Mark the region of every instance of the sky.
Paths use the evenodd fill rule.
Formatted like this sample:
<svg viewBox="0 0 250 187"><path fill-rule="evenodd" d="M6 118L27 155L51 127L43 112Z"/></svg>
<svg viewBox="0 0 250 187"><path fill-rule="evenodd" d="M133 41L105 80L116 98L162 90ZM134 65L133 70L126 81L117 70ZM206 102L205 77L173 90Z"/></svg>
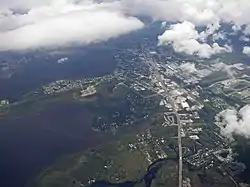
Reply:
<svg viewBox="0 0 250 187"><path fill-rule="evenodd" d="M165 28L165 32L158 36L159 45L171 45L175 51L198 56L202 58L209 58L215 54L232 52L233 48L227 40L228 34L235 34L240 31L244 34L240 38L245 41L249 41L250 29L250 4L249 0L42 0L0 0L0 51L31 50L42 48L51 48L100 42L104 41L141 29L146 26L139 18L142 16L150 17L153 21L159 21L172 24ZM221 28L223 24L229 24L231 28L231 33L222 32ZM243 47L242 53L250 56L250 44ZM226 40L223 45L217 41L221 39ZM212 42L208 42L208 38L212 38Z"/></svg>

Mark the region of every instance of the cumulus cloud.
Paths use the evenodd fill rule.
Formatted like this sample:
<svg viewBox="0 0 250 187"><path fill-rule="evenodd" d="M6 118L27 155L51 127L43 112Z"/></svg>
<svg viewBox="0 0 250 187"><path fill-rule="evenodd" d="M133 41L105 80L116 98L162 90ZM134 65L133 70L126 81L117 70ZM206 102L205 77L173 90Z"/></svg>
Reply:
<svg viewBox="0 0 250 187"><path fill-rule="evenodd" d="M24 14L16 15L9 8L9 13L2 14L0 17L0 51L11 50L22 50L47 47L55 47L71 45L87 44L93 42L97 42L104 41L117 36L142 28L144 25L140 20L134 17L128 16L118 11L112 10L91 1L84 1L79 4L75 4L66 0L62 1L53 0L49 5L40 6L39 3L35 5ZM28 7L33 5L23 3L23 7L27 6Z"/></svg>
<svg viewBox="0 0 250 187"><path fill-rule="evenodd" d="M243 54L250 55L250 47L249 46L245 46L244 48L243 46Z"/></svg>
<svg viewBox="0 0 250 187"><path fill-rule="evenodd" d="M4 39L0 46L0 50L14 49L15 50L35 48L40 47L63 46L67 44L83 44L101 41L142 28L144 24L136 17L141 16L146 16L150 17L154 20L164 21L170 23L182 22L183 23L187 22L191 23L197 27L203 26L207 29L199 33L199 38L192 38L185 41L195 48L195 51L190 51L183 45L180 50L189 54L196 54L200 56L207 57L225 50L229 50L229 46L219 46L215 43L211 45L205 43L207 37L211 36L215 41L219 39L225 39L225 35L219 32L222 23L228 23L233 25L232 27L238 30L244 29L245 35L249 34L250 23L249 16L250 4L248 0L156 0L42 0L0 0L0 40Z"/></svg>
<svg viewBox="0 0 250 187"><path fill-rule="evenodd" d="M250 35L250 24L248 24L243 31L244 34L246 35Z"/></svg>
<svg viewBox="0 0 250 187"><path fill-rule="evenodd" d="M149 16L156 20L160 20L172 22L189 22L193 24L197 27L203 26L207 28L199 34L199 41L193 37L192 40L185 40L186 44L183 45L183 43L180 45L175 42L172 43L174 48L177 52L184 52L188 54L195 54L201 57L207 58L213 55L224 51L229 52L233 51L227 46L219 46L216 44L216 40L226 40L226 34L219 31L221 27L221 23L231 24L233 29L238 30L242 30L246 26L244 33L246 35L250 33L250 19L249 21L250 12L249 14L250 4L248 0L177 0L153 0L121 0L120 6L125 10L133 15L138 15ZM215 43L209 46L205 42L210 35ZM194 51L190 51L186 46L194 47ZM198 42L202 41L203 43Z"/></svg>
<svg viewBox="0 0 250 187"><path fill-rule="evenodd" d="M218 40L227 40L226 36L231 33L220 32L221 24L227 23L232 25L233 32L237 32L241 30L246 35L250 35L250 21L249 17L250 15L249 11L250 7L250 4L248 0L182 0L170 0L165 2L165 6L173 4L176 6L171 6L171 11L167 13L161 13L161 17L174 22L178 16L177 21L183 23L188 22L192 24L189 29L192 34L196 34L196 37L191 37L187 33L187 39L182 42L171 41L171 38L167 38L167 34L171 34L168 29L163 35L159 36L160 42L165 44L172 45L176 52L183 52L187 54L195 54L199 56L204 58L208 58L215 54L223 52L232 52L231 48L228 46L220 46L215 42ZM200 26L204 26L206 29L197 34L192 27L193 25L197 28L201 29ZM206 42L209 36L214 42L214 44L208 45ZM175 26L174 24L170 30L172 30ZM161 10L157 13L160 14Z"/></svg>
<svg viewBox="0 0 250 187"><path fill-rule="evenodd" d="M14 9L28 9L39 6L44 5L50 4L53 2L50 0L45 0L41 1L37 0L17 0L19 1L13 0L1 0L0 3L1 10ZM66 0L62 0L62 2L66 2Z"/></svg>
<svg viewBox="0 0 250 187"><path fill-rule="evenodd" d="M233 23L237 27L249 24L249 14L250 4L248 0L191 0L128 0L120 0L117 6L129 13L134 15L138 15L149 16L156 20L166 20L174 22L178 22L189 21L193 23L197 26L205 26L216 23L221 22ZM114 1L110 0L105 1Z"/></svg>
<svg viewBox="0 0 250 187"><path fill-rule="evenodd" d="M67 58L69 57L64 57L60 59L56 62L59 64L62 64L70 59Z"/></svg>
<svg viewBox="0 0 250 187"><path fill-rule="evenodd" d="M229 138L232 138L233 135L239 135L243 136L247 138L250 138L250 105L246 105L238 111L234 109L228 109L224 111L223 111L217 116L217 120L218 122L220 117L222 119L222 123L218 123L221 129L222 134Z"/></svg>
<svg viewBox="0 0 250 187"><path fill-rule="evenodd" d="M181 52L185 53L189 55L196 55L203 58L208 58L215 54L226 52L231 52L232 49L228 46L227 45L223 46L219 46L218 43L213 43L212 46L199 40L203 40L204 34L205 33L199 33L196 29L194 24L190 22L184 21L184 22L171 25L169 29L164 32L163 34L158 37L159 43L159 45L172 45L175 51L177 52Z"/></svg>
<svg viewBox="0 0 250 187"><path fill-rule="evenodd" d="M215 24L211 24L207 25L206 29L205 30L201 32L199 37L201 41L206 41L206 39L210 36L214 37L213 38L219 37L224 34L220 33L215 32L220 29L221 26L220 23L213 23Z"/></svg>
<svg viewBox="0 0 250 187"><path fill-rule="evenodd" d="M230 65L223 63L225 62L216 61L216 63L211 66L215 67L216 69L220 69L221 71L225 71L231 79L235 79L235 75L237 74L236 69L237 71L241 70L240 71L244 70L244 65L241 63L237 63Z"/></svg>
<svg viewBox="0 0 250 187"><path fill-rule="evenodd" d="M119 5L125 10L131 14L136 15L149 16L156 20L167 20L172 22L183 21L187 20L196 24L197 25L203 25L203 26L208 24L215 23L218 19L216 14L215 14L220 7L218 3L214 1L208 0L167 0L169 1L163 0L121 0Z"/></svg>

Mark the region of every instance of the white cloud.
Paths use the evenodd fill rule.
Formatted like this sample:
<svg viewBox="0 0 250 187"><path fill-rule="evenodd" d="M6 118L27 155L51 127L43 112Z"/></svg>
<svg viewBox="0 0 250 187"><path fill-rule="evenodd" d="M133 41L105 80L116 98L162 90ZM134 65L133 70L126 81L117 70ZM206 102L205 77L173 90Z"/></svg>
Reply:
<svg viewBox="0 0 250 187"><path fill-rule="evenodd" d="M141 21L134 17L125 16L124 14L118 11L112 10L90 1L84 1L80 4L76 4L65 1L60 1L59 5L57 1L52 1L50 5L37 6L29 10L27 14L19 15L14 15L11 11L6 15L0 15L0 51L11 50L22 50L46 47L57 47L61 46L85 44L102 41L142 28L144 25Z"/></svg>
<svg viewBox="0 0 250 187"><path fill-rule="evenodd" d="M211 45L207 44L208 43L201 42L198 40L203 40L204 33L199 33L196 29L194 24L190 22L184 21L184 22L171 25L169 29L164 32L163 34L158 37L159 43L159 45L172 45L175 51L177 52L181 52L185 53L189 55L196 55L203 58L208 58L215 54L221 53L224 52L231 52L231 48L227 45L223 46L219 46L216 42Z"/></svg>
<svg viewBox="0 0 250 187"><path fill-rule="evenodd" d="M56 62L59 64L62 64L70 59L67 58L69 57L64 57L60 59Z"/></svg>
<svg viewBox="0 0 250 187"><path fill-rule="evenodd" d="M136 15L149 16L156 20L165 20L174 22L187 20L196 24L197 25L205 25L210 24L216 22L217 18L214 11L218 9L218 4L213 4L213 0L167 0L169 1L163 0L121 0L118 6L125 11L131 13L129 14Z"/></svg>
<svg viewBox="0 0 250 187"><path fill-rule="evenodd" d="M206 41L206 39L210 36L216 37L216 35L222 34L220 33L216 33L216 31L220 29L221 26L220 23L213 23L215 24L211 24L207 25L207 28L198 35L200 35L199 38L201 41Z"/></svg>
<svg viewBox="0 0 250 187"><path fill-rule="evenodd" d="M243 46L243 53L247 55L250 55L250 47L249 46L245 46L244 48Z"/></svg>
<svg viewBox="0 0 250 187"><path fill-rule="evenodd" d="M216 50L211 50L209 49L214 46L209 46L204 43L198 43L201 41L205 42L210 35L214 41L222 39L226 41L226 35L231 33L220 33L219 30L221 23L225 23L232 24L235 31L244 28L241 26L247 25L245 30L245 34L250 34L250 11L249 13L250 5L249 0L166 0L121 0L124 9L128 12L133 15L144 15L152 17L155 20L160 20L172 22L184 22L186 21L192 23L196 26L205 26L207 29L200 33L199 41L189 40L190 44L195 47L203 50L196 52L199 56L203 56L203 55L208 57L217 52L219 48L216 45ZM179 45L178 49L182 52L184 51L189 54L193 54L193 52L185 48L180 50ZM226 51L231 51L231 49L226 45ZM224 51L224 49L220 48L220 51ZM208 50L213 52L207 53Z"/></svg>
<svg viewBox="0 0 250 187"><path fill-rule="evenodd" d="M250 35L250 24L246 26L243 32L245 35Z"/></svg>
<svg viewBox="0 0 250 187"><path fill-rule="evenodd" d="M250 138L250 105L246 105L246 106L242 108L238 111L234 109L228 109L220 113L219 116L222 117L223 121L224 122L220 123L219 122L221 130L222 134L228 137L228 138L232 138L232 135L236 134L239 135L243 136L247 138Z"/></svg>
<svg viewBox="0 0 250 187"><path fill-rule="evenodd" d="M195 73L199 70L197 70L194 63L186 62L188 63L184 63L180 65L180 69L184 72L189 73Z"/></svg>
<svg viewBox="0 0 250 187"><path fill-rule="evenodd" d="M149 16L155 19L160 20L165 20L174 22L178 21L181 22L185 21L189 21L197 25L202 25L204 26L218 22L223 22L232 23L237 26L241 26L245 24L249 24L249 14L250 4L248 0L166 0L120 0L116 7L119 7L125 11L131 14L136 15L140 15ZM107 0L105 1L111 1Z"/></svg>
<svg viewBox="0 0 250 187"><path fill-rule="evenodd" d="M216 32L218 33L214 33L212 36L213 41L220 40L226 40L226 36L225 33L221 32Z"/></svg>
<svg viewBox="0 0 250 187"><path fill-rule="evenodd" d="M2 10L5 9L28 9L38 6L49 4L53 1L49 0L45 0L41 1L37 0L1 0L0 2L0 6ZM62 0L62 2L67 2L64 0Z"/></svg>
<svg viewBox="0 0 250 187"><path fill-rule="evenodd" d="M242 29L242 26L246 25L245 34L249 34L250 22L250 5L249 0L155 0L63 0L0 0L0 32L1 38L7 39L7 37L11 37L9 44L5 46L5 43L1 42L1 49L22 49L22 44L24 49L38 47L51 46L53 35L57 33L55 43L59 45L64 45L67 43L85 43L105 40L140 28L144 25L135 17L140 16L148 16L155 20L171 22L188 22L192 23L196 26L204 26L208 28L199 34L199 39L188 40L194 47L203 49L195 52L195 53L206 56L210 56L218 51L224 50L216 45L210 46L204 43L209 35L216 40L226 37L221 33L217 33L222 22L233 24L233 28L238 30ZM25 10L27 14L14 14L12 10ZM37 36L41 35L39 39L34 39L37 43L29 40L30 36ZM62 36L65 34L61 29L66 30L66 37ZM212 52L206 54L209 48ZM57 43L61 35L61 42ZM93 16L93 21L88 20ZM43 39L50 40L46 43ZM72 31L66 26L72 27ZM85 33L79 36L79 32ZM20 39L24 34L26 37ZM183 49L192 54L189 50ZM50 26L50 29L44 29ZM42 33L38 32L40 28ZM78 39L74 33L77 33ZM11 38L17 38L16 41ZM14 46L17 42L17 47Z"/></svg>

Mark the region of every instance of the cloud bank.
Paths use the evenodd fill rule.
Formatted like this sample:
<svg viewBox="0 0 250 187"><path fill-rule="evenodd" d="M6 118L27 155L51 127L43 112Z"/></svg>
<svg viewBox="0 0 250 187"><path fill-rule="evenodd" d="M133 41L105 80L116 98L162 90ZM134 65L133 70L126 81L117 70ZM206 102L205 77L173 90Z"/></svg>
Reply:
<svg viewBox="0 0 250 187"><path fill-rule="evenodd" d="M234 134L243 136L247 138L250 138L250 105L246 105L238 111L234 109L228 109L220 113L217 117L221 117L223 123L220 124L222 134L231 139Z"/></svg>
<svg viewBox="0 0 250 187"><path fill-rule="evenodd" d="M226 33L229 34L234 34L240 30L245 34L241 38L249 38L250 32L250 4L248 0L173 0L121 0L122 7L128 12L133 15L140 15L152 17L155 20L162 20L163 22L167 21L174 24L163 34L159 37L159 44L168 45L172 45L176 52L182 52L191 55L195 54L202 58L208 58L216 54L224 52L230 52L233 50L227 46L218 46L216 40L226 40L226 34L220 31L221 25L225 23L231 26L234 33ZM187 21L195 26L195 28L189 30L190 34L186 32L186 37L184 42L169 39L168 35L173 33L173 27L175 27L176 23L186 25ZM194 29L197 30L202 26L207 28L199 33L199 38L195 37L189 37L194 33ZM207 40L210 35L214 41L214 44L208 44ZM172 32L168 32L170 29Z"/></svg>
<svg viewBox="0 0 250 187"><path fill-rule="evenodd" d="M195 29L195 25L192 23L186 21L182 23L178 23L170 26L170 28L163 33L163 34L158 37L159 43L159 45L172 45L175 51L177 52L181 52L185 53L189 55L196 55L203 58L208 58L215 54L221 53L224 52L231 52L232 49L228 46L227 45L223 46L219 46L218 43L213 43L212 45L202 42L204 35L206 35L205 32L201 33L200 33Z"/></svg>
<svg viewBox="0 0 250 187"><path fill-rule="evenodd" d="M227 45L223 46L219 46L217 40L221 39L226 40L226 35L220 31L222 23L230 24L235 33L240 30L245 34L241 38L249 38L250 32L250 5L249 0L148 0L42 0L0 0L0 41L0 50L23 50L44 47L52 47L81 44L104 41L141 28L145 25L137 18L140 16L146 16L151 18L155 21L161 21L174 24L159 37L159 43L163 45L172 45L176 52L181 52L192 55L194 54L204 58L208 58L215 54L223 52L230 52L231 48ZM214 41L212 44L207 42L208 37L212 37ZM185 41L180 41L176 36L180 36ZM202 25L205 29L197 31ZM186 31L180 29L181 27L189 29Z"/></svg>
<svg viewBox="0 0 250 187"><path fill-rule="evenodd" d="M23 14L15 15L9 8L7 12L1 14L0 19L0 51L15 50L23 50L50 47L57 47L71 45L88 44L94 42L104 41L117 36L142 28L144 25L139 19L130 16L126 16L121 12L113 10L110 10L96 3L89 1L85 1L81 4L76 4L65 1L53 1L52 4L40 6L39 3L29 10L27 13ZM28 2L27 7L31 6Z"/></svg>
<svg viewBox="0 0 250 187"><path fill-rule="evenodd" d="M249 11L250 6L249 1L245 0L189 0L126 0L120 0L119 6L131 14L136 15L142 15L151 17L155 20L165 20L174 22L178 22L189 21L193 23L198 26L205 26L218 22L230 22L240 26L244 24L249 23L249 19L245 16L249 15Z"/></svg>

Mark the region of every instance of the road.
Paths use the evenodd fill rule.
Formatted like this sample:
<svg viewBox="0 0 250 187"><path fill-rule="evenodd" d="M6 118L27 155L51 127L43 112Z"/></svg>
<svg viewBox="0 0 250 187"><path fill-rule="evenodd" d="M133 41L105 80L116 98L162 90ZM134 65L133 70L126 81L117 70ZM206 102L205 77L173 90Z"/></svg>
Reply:
<svg viewBox="0 0 250 187"><path fill-rule="evenodd" d="M174 114L176 115L178 127L178 144L179 160L178 177L178 187L182 187L183 175L183 169L182 152L182 145L181 132L182 126L179 114L178 113L175 106L174 101L171 97L168 97L168 99L172 107ZM155 75L157 80L161 83L163 87L161 87L165 90L165 94L166 96L169 92L167 88L165 86L164 82L160 73L157 69L157 68L154 63L151 63L152 67L153 65L153 69L154 75Z"/></svg>
<svg viewBox="0 0 250 187"><path fill-rule="evenodd" d="M182 187L182 176L183 170L182 172L183 168L182 155L182 144L181 135L181 131L182 127L179 115L175 109L176 108L174 108L177 119L178 127L178 141L179 157L179 171L178 169L179 173L178 172L179 180L178 178L179 182L179 187Z"/></svg>

